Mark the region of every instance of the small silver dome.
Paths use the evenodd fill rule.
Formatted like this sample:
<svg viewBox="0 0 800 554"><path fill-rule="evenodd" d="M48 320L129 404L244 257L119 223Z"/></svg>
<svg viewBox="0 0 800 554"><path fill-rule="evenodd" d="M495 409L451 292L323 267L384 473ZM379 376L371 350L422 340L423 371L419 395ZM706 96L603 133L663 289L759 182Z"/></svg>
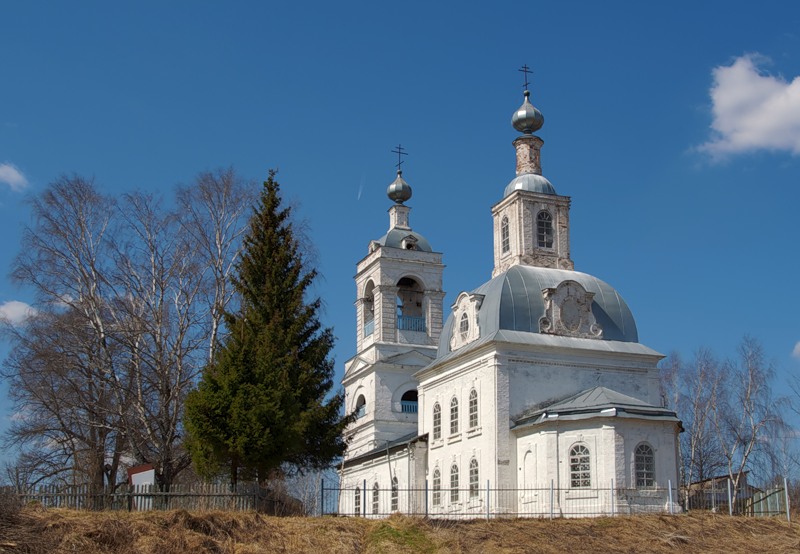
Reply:
<svg viewBox="0 0 800 554"><path fill-rule="evenodd" d="M528 173L516 176L506 187L504 193L505 198L517 190L522 190L532 192L555 195L557 194L553 186L548 179L541 175Z"/></svg>
<svg viewBox="0 0 800 554"><path fill-rule="evenodd" d="M376 241L383 247L397 248L409 250L410 249L427 252L433 252L431 245L425 237L418 233L413 231L395 228L390 230L383 236Z"/></svg>
<svg viewBox="0 0 800 554"><path fill-rule="evenodd" d="M396 179L387 187L387 196L396 203L401 204L411 198L412 194L412 188L402 177L402 171L398 170Z"/></svg>
<svg viewBox="0 0 800 554"><path fill-rule="evenodd" d="M512 124L515 129L525 134L531 134L539 129L543 126L544 120L543 114L531 104L529 100L530 93L527 89L524 93L525 98L523 103L515 112L512 117Z"/></svg>

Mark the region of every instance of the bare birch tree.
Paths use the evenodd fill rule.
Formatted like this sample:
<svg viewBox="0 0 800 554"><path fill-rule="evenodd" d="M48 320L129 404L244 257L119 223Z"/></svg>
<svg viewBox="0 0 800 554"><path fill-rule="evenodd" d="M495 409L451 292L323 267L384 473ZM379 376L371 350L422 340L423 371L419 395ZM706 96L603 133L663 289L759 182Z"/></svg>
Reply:
<svg viewBox="0 0 800 554"><path fill-rule="evenodd" d="M204 290L204 298L209 311L208 362L213 360L219 336L223 315L233 296L230 279L241 252L241 241L250 215L249 211L255 200L257 188L255 183L246 181L239 177L232 168L200 173L191 186L180 187L177 192L179 222L207 274L207 286Z"/></svg>
<svg viewBox="0 0 800 554"><path fill-rule="evenodd" d="M28 445L45 472L64 478L66 471L71 472L69 480L83 479L96 489L101 489L108 480L114 481L125 438L116 416L118 409L106 384L105 373L119 362L118 352L109 333L111 322L106 298L114 296L113 285L106 279L111 258L107 240L112 231L113 200L98 194L91 181L76 177L62 177L31 203L36 224L24 232L21 252L15 262L12 277L33 289L40 309L22 328L11 328L12 351L5 365L4 375L10 379L10 393L18 411L9 435L12 444Z"/></svg>
<svg viewBox="0 0 800 554"><path fill-rule="evenodd" d="M771 383L774 378L774 369L765 359L761 345L751 337L745 337L740 344L738 360L728 363L724 371L727 375L721 382L713 409L713 422L732 485L734 507L739 494L743 475L753 466L756 456L767 453L771 446L766 441L772 430L783 425L779 407L783 400L774 398L771 389Z"/></svg>
<svg viewBox="0 0 800 554"><path fill-rule="evenodd" d="M29 446L24 458L40 466L38 475L54 478L55 473L78 475L96 487L115 483L120 463L154 463L159 484L166 488L189 463L183 444L183 403L220 332L220 319L230 297L227 291L227 276L235 260L249 198L246 186L231 170L198 176L198 188L180 190L178 210L168 210L161 199L141 194L127 195L118 201L99 194L91 181L78 177L62 177L32 202L35 223L25 232L22 249L14 264L13 278L35 291L37 314L23 327L6 329L12 339L12 352L5 364L4 376L9 379L18 416L8 438L11 444Z"/></svg>

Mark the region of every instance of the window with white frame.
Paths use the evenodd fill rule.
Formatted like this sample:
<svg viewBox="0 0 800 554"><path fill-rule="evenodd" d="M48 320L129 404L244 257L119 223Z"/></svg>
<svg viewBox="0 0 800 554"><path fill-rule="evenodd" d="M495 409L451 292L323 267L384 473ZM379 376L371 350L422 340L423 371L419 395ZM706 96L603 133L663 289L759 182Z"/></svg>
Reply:
<svg viewBox="0 0 800 554"><path fill-rule="evenodd" d="M439 506L441 503L441 475L440 471L437 467L433 473L433 483L432 502L434 506Z"/></svg>
<svg viewBox="0 0 800 554"><path fill-rule="evenodd" d="M553 227L551 214L548 211L544 210L537 214L537 243L540 248L553 248Z"/></svg>
<svg viewBox="0 0 800 554"><path fill-rule="evenodd" d="M510 243L509 222L508 217L504 216L501 222L501 247L502 253L507 253L510 248Z"/></svg>
<svg viewBox="0 0 800 554"><path fill-rule="evenodd" d="M459 501L459 469L457 464L453 464L451 467L450 478L450 502L454 503Z"/></svg>
<svg viewBox="0 0 800 554"><path fill-rule="evenodd" d="M398 509L398 499L399 495L398 486L398 481L397 477L392 477L391 496L391 511L395 513Z"/></svg>
<svg viewBox="0 0 800 554"><path fill-rule="evenodd" d="M649 444L641 443L635 450L635 462L636 488L651 488L655 487L655 458L653 449Z"/></svg>
<svg viewBox="0 0 800 554"><path fill-rule="evenodd" d="M479 496L479 471L478 462L476 458L472 458L470 462L469 471L469 494L470 498L475 498Z"/></svg>
<svg viewBox="0 0 800 554"><path fill-rule="evenodd" d="M439 440L441 437L441 425L442 421L441 408L440 404L438 402L434 404L433 411L433 440Z"/></svg>
<svg viewBox="0 0 800 554"><path fill-rule="evenodd" d="M591 487L590 456L590 450L584 445L580 444L574 446L570 451L570 486L573 488L587 488Z"/></svg>
<svg viewBox="0 0 800 554"><path fill-rule="evenodd" d="M459 431L459 426L458 401L456 397L452 397L450 405L450 434L453 435L457 434Z"/></svg>
<svg viewBox="0 0 800 554"><path fill-rule="evenodd" d="M377 482L374 483L372 494L372 514L379 514L379 486Z"/></svg>
<svg viewBox="0 0 800 554"><path fill-rule="evenodd" d="M465 311L460 318L459 327L459 331L462 341L466 341L469 333L469 316Z"/></svg>
<svg viewBox="0 0 800 554"><path fill-rule="evenodd" d="M361 515L361 491L359 487L356 487L354 494L354 509L355 515Z"/></svg>
<svg viewBox="0 0 800 554"><path fill-rule="evenodd" d="M469 411L469 429L476 429L478 426L478 395L476 390L472 389L469 396L469 403L468 407Z"/></svg>

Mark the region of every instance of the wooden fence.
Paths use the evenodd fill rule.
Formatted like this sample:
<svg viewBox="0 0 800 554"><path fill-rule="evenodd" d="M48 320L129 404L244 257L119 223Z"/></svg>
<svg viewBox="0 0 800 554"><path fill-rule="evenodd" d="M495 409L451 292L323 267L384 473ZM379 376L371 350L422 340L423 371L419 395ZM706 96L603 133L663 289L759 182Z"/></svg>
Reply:
<svg viewBox="0 0 800 554"><path fill-rule="evenodd" d="M98 489L86 485L70 486L48 485L25 491L20 491L7 487L0 492L14 494L24 503L38 503L45 507L93 510L116 510L137 511L182 509L194 511L224 510L229 511L257 511L277 515L299 515L303 513L303 505L293 498L275 493L254 483L242 483L234 487L222 484L172 485L168 491L162 491L155 485L123 485Z"/></svg>

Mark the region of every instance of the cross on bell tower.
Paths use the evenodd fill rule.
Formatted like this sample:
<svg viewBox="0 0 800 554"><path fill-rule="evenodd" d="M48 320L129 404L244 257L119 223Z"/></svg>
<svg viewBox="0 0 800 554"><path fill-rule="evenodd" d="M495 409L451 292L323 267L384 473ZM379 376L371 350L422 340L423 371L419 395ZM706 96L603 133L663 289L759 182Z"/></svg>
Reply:
<svg viewBox="0 0 800 554"><path fill-rule="evenodd" d="M359 418L348 431L352 433L352 439L344 462L398 436L414 432L417 428L417 382L413 375L434 359L443 323L442 254L434 251L426 238L411 228L409 217L411 209L406 203L412 198L412 187L403 179L401 167L408 152L399 143L391 152L397 155L397 175L387 188L387 195L392 202L389 208L389 229L380 239L370 241L367 255L357 264L356 285L356 355L345 364L344 384L347 411L358 410Z"/></svg>

